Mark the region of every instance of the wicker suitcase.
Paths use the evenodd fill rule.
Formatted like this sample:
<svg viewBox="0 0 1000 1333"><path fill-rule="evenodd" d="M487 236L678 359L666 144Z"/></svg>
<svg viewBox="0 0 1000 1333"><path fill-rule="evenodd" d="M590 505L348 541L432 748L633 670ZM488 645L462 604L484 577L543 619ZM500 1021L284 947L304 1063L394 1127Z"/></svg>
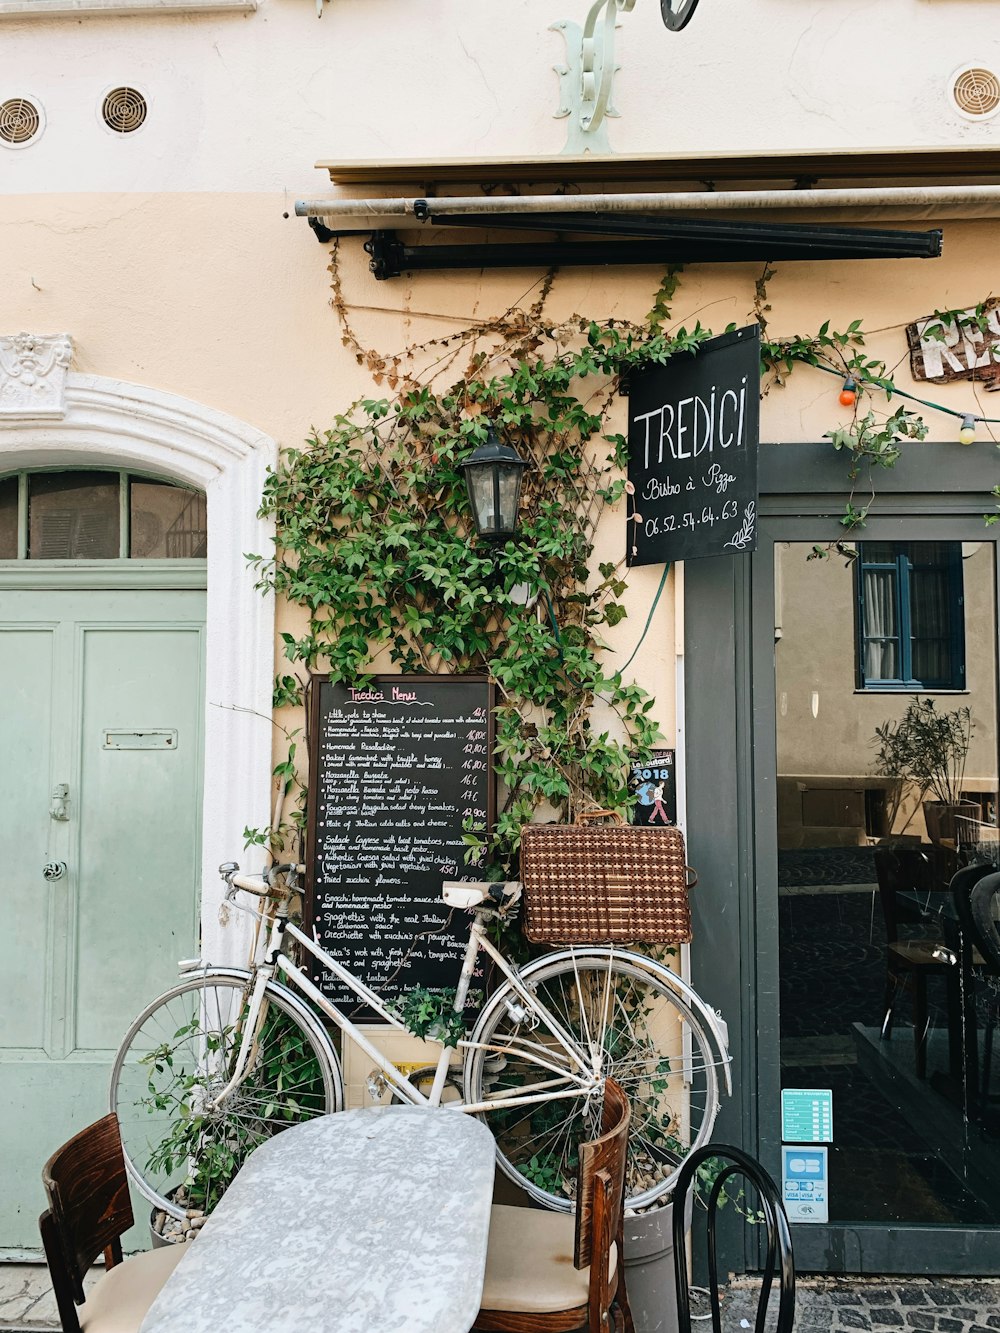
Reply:
<svg viewBox="0 0 1000 1333"><path fill-rule="evenodd" d="M532 941L556 944L619 942L642 943L680 943L692 940L688 889L693 880L686 865L683 835L676 827L662 829L621 824L595 825L588 821L574 825L527 825L521 835L521 875L525 897L524 933Z"/></svg>

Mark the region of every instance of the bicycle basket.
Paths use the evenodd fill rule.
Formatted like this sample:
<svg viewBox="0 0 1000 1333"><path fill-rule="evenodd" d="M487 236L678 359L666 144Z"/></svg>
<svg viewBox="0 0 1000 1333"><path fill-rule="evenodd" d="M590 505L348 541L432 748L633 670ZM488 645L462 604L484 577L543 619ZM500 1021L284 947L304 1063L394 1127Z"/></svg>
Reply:
<svg viewBox="0 0 1000 1333"><path fill-rule="evenodd" d="M647 943L683 943L692 940L688 890L691 885L681 830L671 827L663 829L617 824L598 826L579 822L575 825L528 825L522 828L520 862L525 902L523 925L526 938L540 943L567 944L614 942Z"/></svg>

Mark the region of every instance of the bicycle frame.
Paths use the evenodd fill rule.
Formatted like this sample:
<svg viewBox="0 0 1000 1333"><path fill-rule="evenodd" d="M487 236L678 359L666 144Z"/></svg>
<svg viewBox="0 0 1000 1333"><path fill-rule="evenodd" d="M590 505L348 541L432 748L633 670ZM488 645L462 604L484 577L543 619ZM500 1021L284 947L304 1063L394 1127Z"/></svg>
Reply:
<svg viewBox="0 0 1000 1333"><path fill-rule="evenodd" d="M281 950L285 935L290 936L383 1020L400 1031L408 1031L402 1021L386 1007L380 997L311 938L287 919L287 905L281 902L271 925L263 962L256 964L247 1017L232 1077L212 1102L221 1105L246 1077L263 1010L266 986L278 972L305 995L372 1059L385 1078L403 1100L417 1106L442 1106L471 1114L543 1102L592 1097L601 1093L603 1081L599 1074L604 1032L592 1035L586 1055L534 993L524 986L512 967L486 936L483 922L493 909L475 907L453 1007L455 1013L463 1013L479 953L484 952L493 960L524 1005L527 1013L544 1022L569 1062L568 1070L552 1062L553 1048L526 1041L489 1048L462 1038L457 1047L465 1053L476 1048L501 1054L515 1052L553 1075L552 1079L532 1085L531 1093L512 1093L476 1103L441 1102L453 1049L442 1044L430 1094L421 1093L387 1058L344 1012L325 996L306 973Z"/></svg>

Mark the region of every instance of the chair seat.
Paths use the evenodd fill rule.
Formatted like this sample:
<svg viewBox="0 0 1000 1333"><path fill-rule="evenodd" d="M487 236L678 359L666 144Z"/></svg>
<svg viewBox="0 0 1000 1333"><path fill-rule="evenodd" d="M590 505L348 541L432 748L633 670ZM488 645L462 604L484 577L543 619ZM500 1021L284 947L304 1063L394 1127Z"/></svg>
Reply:
<svg viewBox="0 0 1000 1333"><path fill-rule="evenodd" d="M185 1253L185 1244L173 1244L136 1255L113 1267L99 1280L78 1312L82 1333L136 1333L153 1301Z"/></svg>
<svg viewBox="0 0 1000 1333"><path fill-rule="evenodd" d="M590 1267L578 1270L573 1265L575 1223L572 1215L495 1204L492 1209L488 1251L481 1307L483 1311L550 1313L588 1305ZM609 1258L609 1281L613 1281L617 1265L617 1246L612 1242Z"/></svg>
<svg viewBox="0 0 1000 1333"><path fill-rule="evenodd" d="M887 951L895 956L902 962L911 967L931 967L944 968L950 966L947 955L950 953L943 941L931 939L913 939L915 940L896 941L887 945ZM935 952L944 953L945 957L935 957Z"/></svg>

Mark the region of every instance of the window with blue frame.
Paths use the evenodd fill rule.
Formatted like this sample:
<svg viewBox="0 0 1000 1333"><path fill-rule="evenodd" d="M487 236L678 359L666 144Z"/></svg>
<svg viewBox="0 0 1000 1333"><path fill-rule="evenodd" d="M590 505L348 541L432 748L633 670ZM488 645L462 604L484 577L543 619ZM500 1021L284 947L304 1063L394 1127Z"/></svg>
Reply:
<svg viewBox="0 0 1000 1333"><path fill-rule="evenodd" d="M966 689L964 602L961 542L863 542L857 547L858 639L858 688L875 690Z"/></svg>

